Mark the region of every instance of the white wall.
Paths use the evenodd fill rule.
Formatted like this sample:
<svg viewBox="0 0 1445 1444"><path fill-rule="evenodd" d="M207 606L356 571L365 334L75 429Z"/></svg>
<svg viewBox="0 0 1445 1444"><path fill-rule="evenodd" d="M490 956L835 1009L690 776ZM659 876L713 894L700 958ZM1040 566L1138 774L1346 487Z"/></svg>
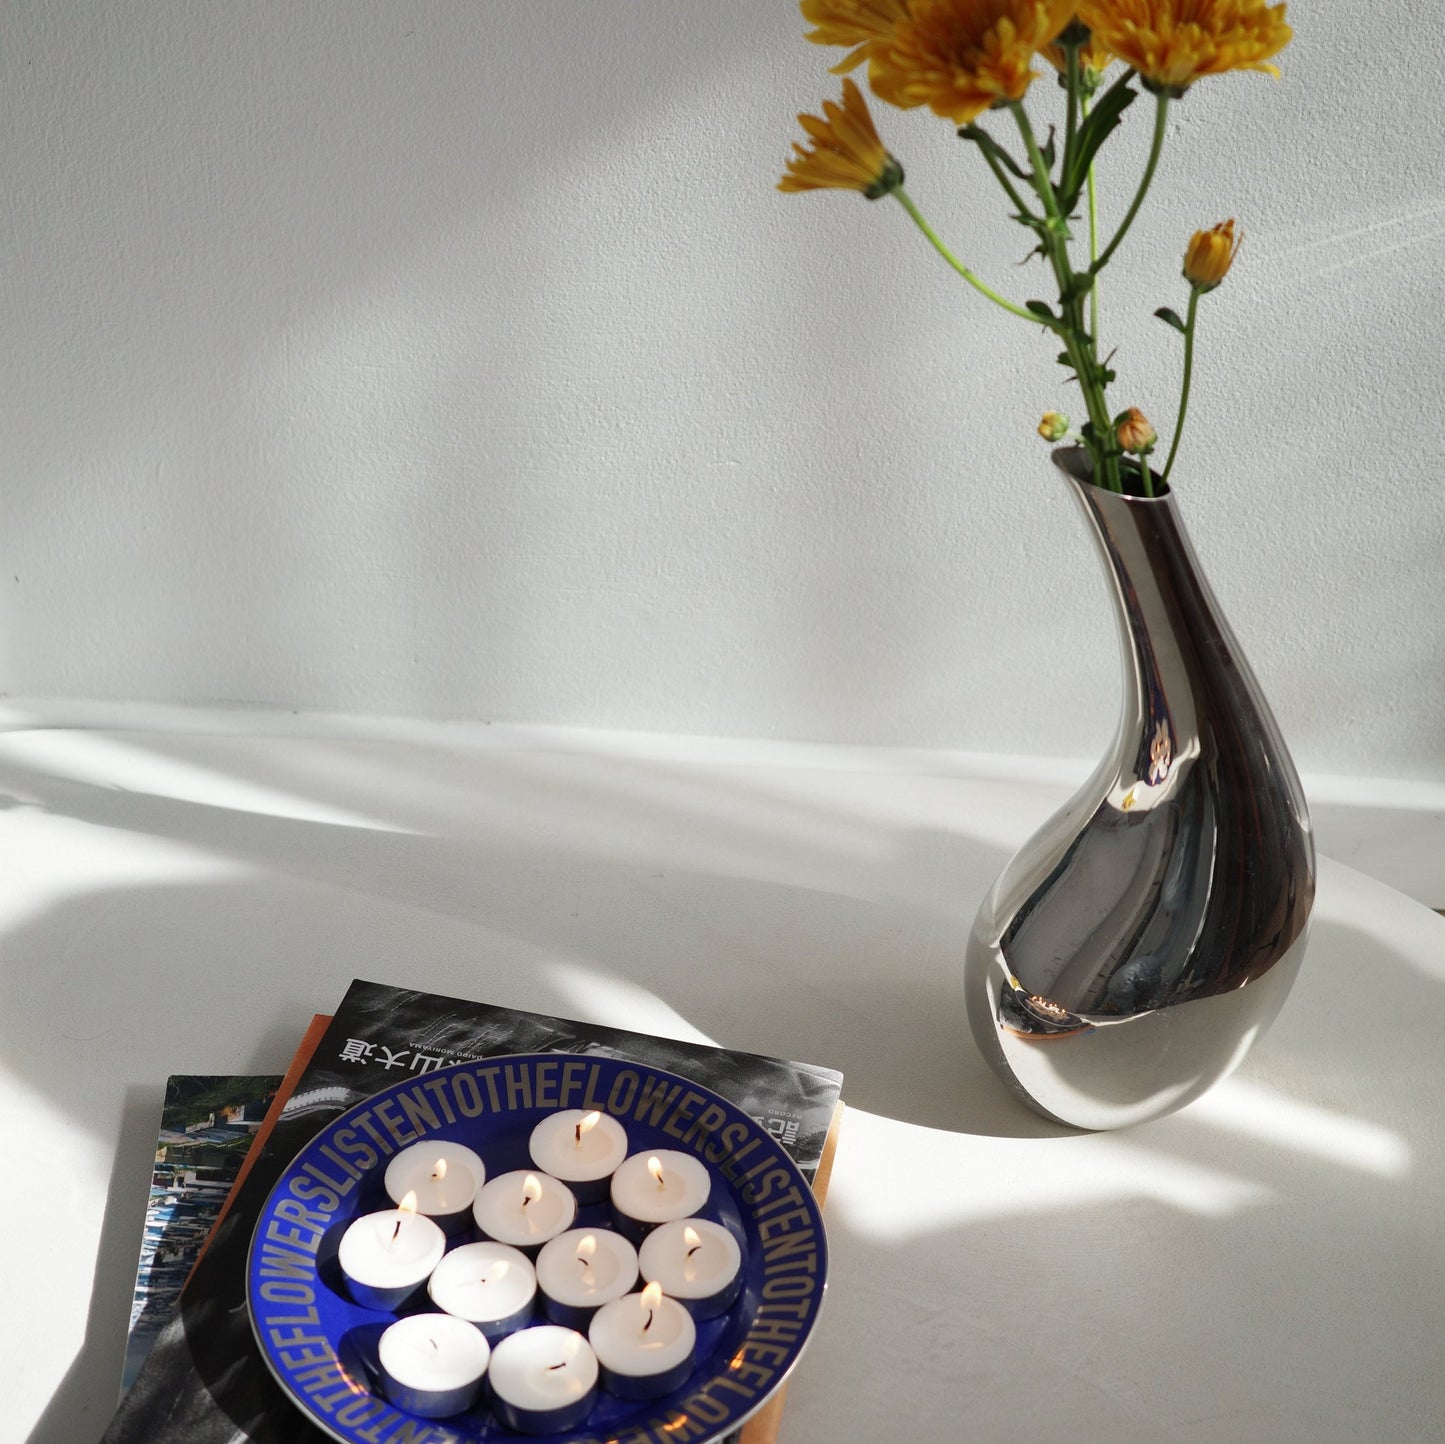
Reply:
<svg viewBox="0 0 1445 1444"><path fill-rule="evenodd" d="M773 190L799 111L837 93L793 6L769 0L428 1L112 0L104 6L9 0L0 32L0 582L0 691L19 697L211 701L1080 756L1098 750L1114 718L1117 662L1092 554L1031 428L1044 408L1070 402L1045 340L962 288L891 203ZM1105 318L1129 400L1164 424L1174 405L1179 344L1149 312L1184 300L1177 262L1190 231L1234 214L1248 237L1228 285L1204 302L1195 401L1176 481L1197 544L1305 770L1445 779L1445 612L1437 594L1445 505L1435 460L1442 405L1442 41L1423 0L1370 27L1345 0L1296 5L1282 82L1246 74L1203 83L1177 108L1160 181L1105 289ZM977 269L1018 297L1044 294L976 156L940 120L877 109L915 197ZM1105 217L1117 217L1148 138L1146 101L1103 170Z"/></svg>

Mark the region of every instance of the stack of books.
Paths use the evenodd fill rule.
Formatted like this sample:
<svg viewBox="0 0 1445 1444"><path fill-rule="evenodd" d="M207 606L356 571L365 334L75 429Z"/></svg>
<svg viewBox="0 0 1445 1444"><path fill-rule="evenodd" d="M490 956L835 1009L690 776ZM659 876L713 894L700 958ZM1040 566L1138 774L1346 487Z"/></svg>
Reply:
<svg viewBox="0 0 1445 1444"><path fill-rule="evenodd" d="M123 1397L101 1444L319 1444L328 1437L275 1381L254 1336L246 1296L247 1259L253 1232L274 1186L303 1146L334 1118L385 1088L446 1066L514 1054L560 1053L620 1058L666 1070L711 1090L746 1112L789 1154L822 1203L841 1114L841 1074L834 1070L356 980L333 1015L313 1018L284 1079L176 1078L169 1085L137 1282ZM729 1444L770 1444L776 1437L783 1391L726 1438Z"/></svg>

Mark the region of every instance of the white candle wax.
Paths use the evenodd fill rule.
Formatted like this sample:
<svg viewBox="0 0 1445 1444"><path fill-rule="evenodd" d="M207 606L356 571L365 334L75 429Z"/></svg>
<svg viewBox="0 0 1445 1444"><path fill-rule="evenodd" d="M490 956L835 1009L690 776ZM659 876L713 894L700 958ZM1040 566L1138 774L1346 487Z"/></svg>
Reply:
<svg viewBox="0 0 1445 1444"><path fill-rule="evenodd" d="M383 1373L383 1393L397 1405L423 1417L443 1417L467 1409L475 1399L489 1359L490 1346L480 1331L468 1322L444 1313L425 1313L402 1318L385 1330L378 1343L378 1359Z"/></svg>
<svg viewBox="0 0 1445 1444"><path fill-rule="evenodd" d="M499 1342L492 1353L489 1377L497 1413L507 1427L521 1432L540 1433L559 1432L580 1422L589 1410L596 1391L598 1368L596 1356L585 1338L573 1330L553 1325L543 1325L515 1332Z"/></svg>
<svg viewBox="0 0 1445 1444"><path fill-rule="evenodd" d="M599 1310L590 1324L588 1336L599 1363L604 1387L624 1397L649 1397L678 1387L690 1372L697 1339L693 1318L678 1301L666 1297L655 1283L646 1290L612 1301Z"/></svg>
<svg viewBox="0 0 1445 1444"><path fill-rule="evenodd" d="M453 1249L437 1264L428 1284L429 1295L438 1308L491 1332L488 1327L510 1320L530 1309L536 1290L536 1275L531 1261L517 1249L498 1242L478 1242Z"/></svg>
<svg viewBox="0 0 1445 1444"><path fill-rule="evenodd" d="M408 1192L415 1193L417 1210L428 1216L454 1215L469 1208L486 1179L485 1163L476 1152L462 1145L442 1140L425 1140L405 1148L390 1160L384 1173L384 1182L388 1195L399 1204Z"/></svg>
<svg viewBox="0 0 1445 1444"><path fill-rule="evenodd" d="M490 1238L520 1248L537 1248L572 1226L577 1212L576 1198L566 1185L548 1174L527 1170L517 1170L490 1180L477 1195L473 1205L473 1214L478 1228Z"/></svg>
<svg viewBox="0 0 1445 1444"><path fill-rule="evenodd" d="M612 1177L611 1196L614 1208L621 1214L648 1226L687 1217L696 1213L704 1206L710 1193L711 1181L707 1168L697 1157L672 1150L657 1150L652 1152L635 1154L625 1160Z"/></svg>
<svg viewBox="0 0 1445 1444"><path fill-rule="evenodd" d="M698 1217L664 1223L649 1234L639 1250L640 1273L645 1280L658 1282L666 1294L683 1302L696 1317L710 1317L728 1307L737 1295L742 1259L741 1248L734 1235L721 1225Z"/></svg>
<svg viewBox="0 0 1445 1444"><path fill-rule="evenodd" d="M604 1229L573 1229L548 1242L537 1257L536 1270L539 1287L548 1298L571 1309L593 1309L628 1292L638 1279L637 1251L624 1237Z"/></svg>
<svg viewBox="0 0 1445 1444"><path fill-rule="evenodd" d="M344 1274L363 1290L398 1291L414 1288L429 1276L445 1252L446 1237L440 1227L428 1218L404 1208L376 1212L357 1219L346 1229L339 1246L338 1261Z"/></svg>
<svg viewBox="0 0 1445 1444"><path fill-rule="evenodd" d="M535 1126L530 1139L530 1154L538 1168L578 1188L579 1194L605 1196L603 1184L627 1156L628 1141L625 1129L617 1119L595 1110L588 1112L574 1108L551 1114Z"/></svg>

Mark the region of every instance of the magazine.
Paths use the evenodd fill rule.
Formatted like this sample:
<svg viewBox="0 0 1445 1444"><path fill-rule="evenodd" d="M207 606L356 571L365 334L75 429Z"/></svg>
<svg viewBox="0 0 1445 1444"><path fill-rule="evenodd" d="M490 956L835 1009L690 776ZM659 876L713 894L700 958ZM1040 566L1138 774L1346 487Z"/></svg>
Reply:
<svg viewBox="0 0 1445 1444"><path fill-rule="evenodd" d="M264 1143L250 1154L250 1166L181 1296L179 1313L160 1335L102 1439L102 1444L320 1444L328 1437L302 1414L274 1381L254 1341L245 1294L245 1266L252 1230L271 1188L297 1152L327 1121L392 1083L457 1063L516 1053L561 1052L622 1057L678 1073L731 1100L756 1119L785 1147L811 1183L823 1160L841 1091L841 1075L834 1070L358 981L352 984Z"/></svg>
<svg viewBox="0 0 1445 1444"><path fill-rule="evenodd" d="M176 1075L167 1081L135 1282L121 1388L127 1390L162 1326L173 1316L183 1286L241 1170L241 1165L283 1080L278 1076Z"/></svg>

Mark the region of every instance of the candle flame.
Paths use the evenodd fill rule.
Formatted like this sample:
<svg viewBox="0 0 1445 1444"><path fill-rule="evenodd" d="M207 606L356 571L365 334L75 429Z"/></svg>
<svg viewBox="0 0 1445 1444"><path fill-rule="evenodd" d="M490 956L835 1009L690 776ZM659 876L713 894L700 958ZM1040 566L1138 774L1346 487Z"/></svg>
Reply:
<svg viewBox="0 0 1445 1444"><path fill-rule="evenodd" d="M601 1113L595 1110L587 1113L578 1121L575 1130L575 1147L580 1148L582 1137L596 1127L601 1117Z"/></svg>
<svg viewBox="0 0 1445 1444"><path fill-rule="evenodd" d="M689 1225L684 1227L683 1237L686 1256L689 1257L703 1245L700 1235Z"/></svg>
<svg viewBox="0 0 1445 1444"><path fill-rule="evenodd" d="M660 1159L655 1154L648 1158L646 1167L660 1188L665 1187L664 1173Z"/></svg>
<svg viewBox="0 0 1445 1444"><path fill-rule="evenodd" d="M406 1215L413 1215L417 1213L418 1207L418 1201L416 1192L412 1190L407 1192L397 1205L397 1212Z"/></svg>
<svg viewBox="0 0 1445 1444"><path fill-rule="evenodd" d="M543 1190L540 1181L535 1175L528 1173L525 1178L522 1189L522 1207L524 1208L531 1202L541 1197Z"/></svg>
<svg viewBox="0 0 1445 1444"><path fill-rule="evenodd" d="M662 1300L662 1289L660 1283L654 1280L643 1289L640 1296L641 1306L646 1312L647 1316L643 1326L643 1332L649 1330L653 1322L655 1313Z"/></svg>
<svg viewBox="0 0 1445 1444"><path fill-rule="evenodd" d="M445 1158L439 1157L436 1161L433 1168L431 1176L433 1180L440 1181L445 1178L447 1171L447 1164Z"/></svg>

